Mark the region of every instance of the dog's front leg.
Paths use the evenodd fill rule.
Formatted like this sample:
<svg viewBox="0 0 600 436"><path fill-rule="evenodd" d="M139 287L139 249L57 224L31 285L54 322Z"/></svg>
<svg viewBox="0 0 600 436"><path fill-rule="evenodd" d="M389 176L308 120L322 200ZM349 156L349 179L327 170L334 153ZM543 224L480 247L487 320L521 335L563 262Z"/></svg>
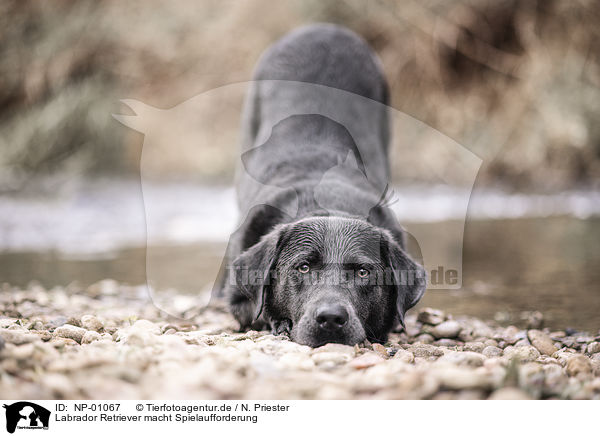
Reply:
<svg viewBox="0 0 600 436"><path fill-rule="evenodd" d="M275 320L271 322L272 330L272 334L277 336L280 335L284 335L289 337L291 332L292 326L291 320L287 319L281 320Z"/></svg>

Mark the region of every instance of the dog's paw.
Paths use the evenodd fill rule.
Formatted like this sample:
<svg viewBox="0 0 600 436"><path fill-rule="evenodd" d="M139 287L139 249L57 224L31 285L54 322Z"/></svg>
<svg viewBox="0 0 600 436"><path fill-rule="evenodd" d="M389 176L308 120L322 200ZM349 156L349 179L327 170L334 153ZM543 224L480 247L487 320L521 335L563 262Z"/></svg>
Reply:
<svg viewBox="0 0 600 436"><path fill-rule="evenodd" d="M272 323L272 334L277 336L280 335L284 335L289 337L291 331L292 325L290 320L288 319L282 319L284 320L280 320L274 321Z"/></svg>

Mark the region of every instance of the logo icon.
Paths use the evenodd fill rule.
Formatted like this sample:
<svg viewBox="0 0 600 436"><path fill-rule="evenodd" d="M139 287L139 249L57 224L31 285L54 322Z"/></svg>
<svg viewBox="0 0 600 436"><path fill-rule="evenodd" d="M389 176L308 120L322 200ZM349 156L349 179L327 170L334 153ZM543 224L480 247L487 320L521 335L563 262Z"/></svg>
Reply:
<svg viewBox="0 0 600 436"><path fill-rule="evenodd" d="M6 428L9 433L14 433L16 429L48 429L51 412L43 407L31 402L22 401L7 405L2 405L6 410Z"/></svg>

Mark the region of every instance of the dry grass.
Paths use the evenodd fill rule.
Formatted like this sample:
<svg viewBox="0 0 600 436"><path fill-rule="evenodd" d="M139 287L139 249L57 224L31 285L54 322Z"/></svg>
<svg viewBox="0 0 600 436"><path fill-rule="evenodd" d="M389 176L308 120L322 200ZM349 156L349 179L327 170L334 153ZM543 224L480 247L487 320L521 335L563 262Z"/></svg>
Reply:
<svg viewBox="0 0 600 436"><path fill-rule="evenodd" d="M423 121L474 151L484 159L478 183L507 185L519 189L554 190L594 183L600 174L600 108L599 3L591 1L425 1L327 2L290 0L279 2L255 0L249 2L215 1L166 3L157 1L71 1L52 2L12 0L0 5L0 190L20 190L33 176L50 174L64 180L99 173L136 174L143 140L141 135L118 125L109 114L123 112L118 99L133 98L166 109L214 87L251 79L252 68L262 51L273 41L300 23L327 21L343 24L363 35L381 56L391 88L393 106ZM231 181L236 147L229 135L217 135L209 141L214 146L202 150L194 143L177 144L185 159L159 158L150 167L157 177L188 177L210 182ZM406 171L407 164L427 157L417 137L414 156L394 156L394 172ZM235 121L236 113L224 115ZM162 157L173 152L170 146Z"/></svg>

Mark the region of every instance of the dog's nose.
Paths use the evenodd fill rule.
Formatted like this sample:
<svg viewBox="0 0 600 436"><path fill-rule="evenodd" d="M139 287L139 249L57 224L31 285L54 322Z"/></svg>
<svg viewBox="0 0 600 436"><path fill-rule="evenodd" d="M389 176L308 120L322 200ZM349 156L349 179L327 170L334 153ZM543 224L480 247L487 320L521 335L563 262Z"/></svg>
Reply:
<svg viewBox="0 0 600 436"><path fill-rule="evenodd" d="M332 304L323 306L317 310L316 317L316 321L321 329L333 331L341 329L345 325L348 320L348 312L342 305L336 304Z"/></svg>

